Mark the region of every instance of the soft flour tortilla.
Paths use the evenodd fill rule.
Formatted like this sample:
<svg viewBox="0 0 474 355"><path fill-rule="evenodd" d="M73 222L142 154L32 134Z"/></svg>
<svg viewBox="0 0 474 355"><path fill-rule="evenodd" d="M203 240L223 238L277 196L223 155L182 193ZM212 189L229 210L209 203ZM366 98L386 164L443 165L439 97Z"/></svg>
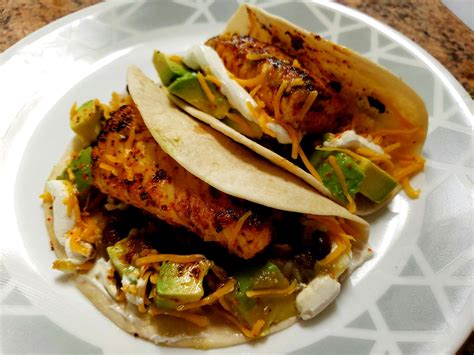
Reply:
<svg viewBox="0 0 474 355"><path fill-rule="evenodd" d="M280 168L224 135L180 110L170 99L165 88L155 83L135 66L129 66L127 80L129 91L142 116L147 127L161 148L189 172L220 191L270 208L309 215L324 216L337 216L345 219L360 235L353 245L353 261L356 266L366 255L369 226L364 220L348 211L336 203L320 194L296 176Z"/></svg>
<svg viewBox="0 0 474 355"><path fill-rule="evenodd" d="M203 328L198 327L188 322L174 317L163 315L153 317L139 313L135 306L116 301L96 278L92 269L89 273L69 275L70 279L79 289L94 305L98 310L122 329L132 334L157 344L175 347L197 348L204 349L231 346L247 342L251 339L246 337L236 328L230 325L216 314L206 314L210 319L210 326ZM58 259L67 259L64 247L59 244L54 233L52 203L43 203L47 229L52 247ZM64 171L70 160L70 156L82 148L80 141L74 140L69 146L60 161L53 169L48 180L54 179ZM292 325L297 321L297 317L292 317L271 327L269 334L275 333Z"/></svg>
<svg viewBox="0 0 474 355"><path fill-rule="evenodd" d="M289 211L317 215L339 216L346 219L361 234L353 246L353 256L351 265L341 278L346 276L367 258L368 248L367 243L369 228L367 223L317 192L299 179L256 155L227 137L190 117L179 109L169 100L166 90L154 83L135 67L130 67L128 74L128 84L131 95L151 133L163 149L188 171L214 187L233 196L238 197L273 208ZM91 273L71 275L71 278L84 295L107 317L125 331L158 344L176 347L213 348L235 345L247 342L251 340L216 314L208 314L211 324L206 328L200 328L186 321L163 315L152 317L138 313L133 305L127 305L112 298L96 278ZM44 203L48 231L52 245L58 258L67 258L64 249L56 240L53 229L51 204ZM64 170L72 153L79 150L80 146L73 142L59 164L53 170L49 179L53 179ZM270 334L284 329L297 322L297 317L293 317L271 327Z"/></svg>
<svg viewBox="0 0 474 355"><path fill-rule="evenodd" d="M297 57L299 62L308 70L318 75L322 75L343 84L341 94L345 100L355 107L359 102L366 102L369 95L384 103L386 110L381 114L374 109L368 112L378 123L377 129L399 129L404 120L418 129L418 142L405 151L409 153L420 153L426 136L428 117L424 103L414 91L396 76L384 68L354 52L307 31L285 20L250 5L246 4L241 6L229 21L223 33L236 33L242 35L248 35L264 43L276 45L292 56ZM255 152L298 177L315 188L321 193L330 198L335 199L325 186L310 174L296 165L231 128L212 116L197 109L177 98L173 97L173 101L185 111L241 144L246 146ZM357 214L366 215L374 212L390 201L400 190L400 185L384 203L376 204L366 199L357 202Z"/></svg>

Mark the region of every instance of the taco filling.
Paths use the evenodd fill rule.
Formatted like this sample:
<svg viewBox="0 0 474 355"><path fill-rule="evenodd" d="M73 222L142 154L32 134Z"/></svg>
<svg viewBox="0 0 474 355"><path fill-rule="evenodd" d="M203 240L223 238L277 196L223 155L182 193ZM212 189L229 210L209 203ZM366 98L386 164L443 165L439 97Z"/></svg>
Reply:
<svg viewBox="0 0 474 355"><path fill-rule="evenodd" d="M277 210L236 198L219 191L188 172L162 150L145 125L139 111L129 96L121 97L115 93L109 106L93 100L71 110L71 125L82 148L74 151L62 173L47 182L43 200L46 207L48 228L53 232L52 244L59 258L52 265L56 269L89 278L115 303L144 319L159 319L167 317L186 323L190 329L206 329L215 318L242 333L247 339L267 335L273 325L298 316L305 319L313 317L336 297L340 287L337 279L350 268L353 252L361 231L345 219L335 216L315 216ZM320 288L326 290L322 299L314 296Z"/></svg>
<svg viewBox="0 0 474 355"><path fill-rule="evenodd" d="M362 84L339 80L334 72L323 70L324 64L319 65L317 50L310 53L316 58L306 54L313 48L308 49L303 36L295 37L289 32L277 34L278 25L269 20L275 27L259 23L252 7L247 5L243 12L247 11L250 24L248 34L226 32L208 40L205 44L192 46L183 56L167 55L158 51L154 52L153 62L161 80L170 94L223 122L238 132L292 162L312 176L316 186L322 184L331 197L354 213L357 209L357 203L380 205L392 198L401 186L410 198L418 198L420 191L413 189L409 182L410 178L424 169L424 158L417 152L424 141L426 127L403 116L391 102L380 98L375 90L371 92ZM288 50L289 45L279 39L290 36L292 47ZM346 53L347 49L333 45L331 50ZM330 54L324 53L319 60L331 62ZM265 39L270 32L272 37L266 41L251 36L255 33ZM346 61L341 75L352 69ZM259 9L258 15L264 17L265 13Z"/></svg>

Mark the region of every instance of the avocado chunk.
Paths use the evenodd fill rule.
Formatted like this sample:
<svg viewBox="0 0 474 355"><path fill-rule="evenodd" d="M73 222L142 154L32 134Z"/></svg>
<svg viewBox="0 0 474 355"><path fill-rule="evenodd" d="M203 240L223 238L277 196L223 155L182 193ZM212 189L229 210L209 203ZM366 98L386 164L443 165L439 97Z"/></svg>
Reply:
<svg viewBox="0 0 474 355"><path fill-rule="evenodd" d="M79 192L80 193L86 190L91 186L92 181L91 158L92 148L90 146L80 151L79 155L70 163L69 167L74 175L74 182Z"/></svg>
<svg viewBox="0 0 474 355"><path fill-rule="evenodd" d="M157 306L163 308L175 308L179 304L194 302L198 301L204 296L203 279L207 274L210 267L210 262L206 260L202 260L197 262L182 264L184 263L164 262L160 267L160 272L158 276L156 288L158 297Z"/></svg>
<svg viewBox="0 0 474 355"><path fill-rule="evenodd" d="M251 267L234 275L237 282L236 288L229 294L224 297L234 315L249 328L252 328L256 321L261 320L265 321L264 333L269 328L272 323L280 321L296 315L295 298L295 293L285 296L265 296L257 298L252 298L247 296L247 292L253 290L278 289L283 289L289 287L289 282L284 276L276 265L270 261L263 265Z"/></svg>
<svg viewBox="0 0 474 355"><path fill-rule="evenodd" d="M126 238L121 240L112 246L107 247L107 252L109 256L111 262L115 269L119 274L122 278L126 278L128 282L132 284L137 284L140 272L138 268L128 263L125 256L129 253L128 238Z"/></svg>
<svg viewBox="0 0 474 355"><path fill-rule="evenodd" d="M190 72L185 66L177 62L170 59L167 55L163 53L158 51L154 51L153 57L152 61L163 85L167 86L177 78L182 76Z"/></svg>
<svg viewBox="0 0 474 355"><path fill-rule="evenodd" d="M209 100L200 84L196 73L188 73L176 79L168 88L170 93L180 98L199 109L219 119L225 118L230 109L230 105L227 99L218 89L214 83L210 82L206 82L215 99L214 104Z"/></svg>
<svg viewBox="0 0 474 355"><path fill-rule="evenodd" d="M81 105L78 109L70 118L70 124L71 128L82 141L87 145L88 145L95 140L100 132L101 128L101 123L100 121L103 114L103 110L97 105L96 105L94 100L90 100Z"/></svg>
<svg viewBox="0 0 474 355"><path fill-rule="evenodd" d="M315 167L324 184L339 202L348 203L338 178L328 160L329 155L334 156L345 177L349 195L354 196L359 193L376 203L380 203L389 197L398 184L392 177L368 159L361 156L355 158L335 148L330 150L326 149L322 150L316 149L310 159L311 164Z"/></svg>
<svg viewBox="0 0 474 355"><path fill-rule="evenodd" d="M240 123L234 121L227 117L223 119L222 118L222 122L235 130L240 133L248 137L255 139L259 139L261 138L263 134L262 130L258 124L254 122L248 120L238 113L233 112L235 113L233 114L239 115L243 121L248 122L246 123L248 124L243 127Z"/></svg>
<svg viewBox="0 0 474 355"><path fill-rule="evenodd" d="M380 203L387 199L398 184L391 176L374 164L368 159L362 158L359 164L359 166L363 169L365 174L365 178L360 186L360 193L372 201L376 203Z"/></svg>
<svg viewBox="0 0 474 355"><path fill-rule="evenodd" d="M347 203L342 186L334 170L328 160L330 155L334 156L345 177L349 194L353 196L358 192L361 184L365 177L364 171L359 166L355 160L347 154L334 150L316 150L310 158L310 162L314 166L321 178L323 183L331 192L337 200L343 203Z"/></svg>

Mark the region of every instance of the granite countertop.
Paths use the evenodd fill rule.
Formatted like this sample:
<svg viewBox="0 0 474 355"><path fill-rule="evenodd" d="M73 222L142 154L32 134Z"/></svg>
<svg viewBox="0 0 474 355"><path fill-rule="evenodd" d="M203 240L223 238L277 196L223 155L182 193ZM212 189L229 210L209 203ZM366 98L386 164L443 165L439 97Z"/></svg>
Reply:
<svg viewBox="0 0 474 355"><path fill-rule="evenodd" d="M335 0L340 3L356 9L373 17L399 31L417 43L432 55L451 72L470 94L474 98L474 33L465 25L438 0ZM1 31L0 42L0 52L4 51L19 40L43 26L63 16L99 2L101 0L3 0L0 16ZM470 337L457 354L474 353L474 337L472 333Z"/></svg>

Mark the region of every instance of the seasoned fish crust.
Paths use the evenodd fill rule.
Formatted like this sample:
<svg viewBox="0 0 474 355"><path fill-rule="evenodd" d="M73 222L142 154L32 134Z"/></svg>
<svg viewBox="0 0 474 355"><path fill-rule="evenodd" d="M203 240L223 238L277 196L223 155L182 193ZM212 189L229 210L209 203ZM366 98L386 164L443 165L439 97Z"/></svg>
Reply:
<svg viewBox="0 0 474 355"><path fill-rule="evenodd" d="M258 81L261 86L256 93L254 97L264 103L266 112L278 121L288 124L302 134L317 134L338 131L338 128L346 124L348 117L344 112L344 104L337 92L302 68L293 65L294 59L277 47L260 42L251 37L232 34L226 34L209 39L205 44L216 50L228 70L239 79L251 79L264 75L264 80ZM274 100L280 86L286 80L290 87L292 82L299 85L286 89L281 100L280 107L281 117L275 117ZM317 90L317 96L307 112L302 115L302 109L309 94ZM253 87L246 86L249 90Z"/></svg>
<svg viewBox="0 0 474 355"><path fill-rule="evenodd" d="M146 127L135 105L127 105L122 107L112 115L98 137L98 144L93 148L92 161L93 184L102 192L121 201L146 211L171 224L182 226L198 235L206 241L215 241L227 248L230 252L246 259L253 257L270 243L272 231L272 211L229 196L220 192L188 172L174 161L156 142ZM238 227L239 220L244 222L239 231ZM252 212L249 217L248 211Z"/></svg>

